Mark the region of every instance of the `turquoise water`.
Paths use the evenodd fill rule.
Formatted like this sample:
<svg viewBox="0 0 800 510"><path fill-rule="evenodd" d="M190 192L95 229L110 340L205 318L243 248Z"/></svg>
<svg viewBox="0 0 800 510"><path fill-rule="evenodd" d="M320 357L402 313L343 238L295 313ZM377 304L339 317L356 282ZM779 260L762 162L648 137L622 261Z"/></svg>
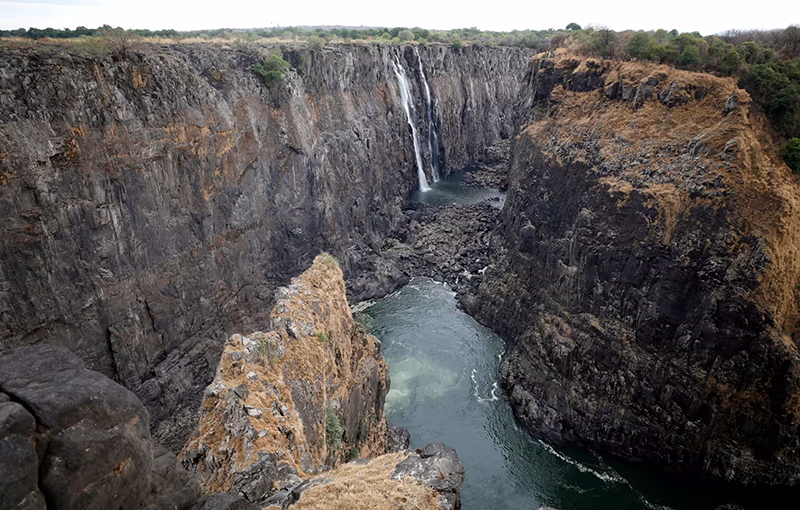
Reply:
<svg viewBox="0 0 800 510"><path fill-rule="evenodd" d="M455 203L469 205L484 201L488 201L501 209L505 201L505 193L493 188L484 188L463 186L463 179L466 173L478 170L474 168L465 168L448 175L439 181L430 184L430 190L423 192L417 190L410 195L409 200L413 202L419 202L436 206L443 206Z"/></svg>
<svg viewBox="0 0 800 510"><path fill-rule="evenodd" d="M675 510L756 509L770 506L762 498L754 504L746 502L754 496L734 493L729 489L677 479L639 465L583 450L554 448L531 437L521 429L496 385L499 366L504 350L503 340L457 308L454 293L447 287L428 279L416 278L403 288L366 309L363 318L369 328L382 342L392 381L386 404L387 418L411 431L412 448L439 440L457 449L467 474L462 496L463 510L533 510L541 506L551 506L560 510L635 510L642 509ZM733 502L740 506L722 507Z"/></svg>

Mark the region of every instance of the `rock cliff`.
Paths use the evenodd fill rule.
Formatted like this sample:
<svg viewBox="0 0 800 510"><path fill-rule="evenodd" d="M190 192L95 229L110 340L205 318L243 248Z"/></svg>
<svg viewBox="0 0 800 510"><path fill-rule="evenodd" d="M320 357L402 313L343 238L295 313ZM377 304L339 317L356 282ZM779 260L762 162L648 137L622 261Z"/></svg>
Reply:
<svg viewBox="0 0 800 510"><path fill-rule="evenodd" d="M276 305L270 315L270 331L232 336L225 347L213 382L206 389L197 429L180 455L184 466L197 477L205 494L231 493L263 508L399 508L401 499L416 508L458 510L464 471L454 450L439 443L428 445L416 452L408 452L408 434L398 442L386 422L383 409L390 382L379 342L354 321L347 302L342 272L332 256L325 254L318 256L308 270L277 291ZM349 460L353 461L335 470L329 470Z"/></svg>
<svg viewBox="0 0 800 510"><path fill-rule="evenodd" d="M64 348L46 344L13 349L0 357L0 495L0 508L11 510L106 509L185 510L200 498L200 486L180 465L174 455L151 440L147 411L133 393L97 372L87 370L82 360Z"/></svg>
<svg viewBox="0 0 800 510"><path fill-rule="evenodd" d="M346 298L344 281L337 263L330 255L320 255L308 270L277 291L279 297L270 316L271 330L247 335L233 335L226 345L213 382L207 387L201 408L198 429L182 452L183 463L197 474L206 492L227 492L244 484L253 464L264 464L265 455L271 456L272 469L258 468L260 472L276 471L278 461L299 475L312 474L351 458L370 458L387 452L387 426L383 409L390 380L378 340L353 320Z"/></svg>
<svg viewBox="0 0 800 510"><path fill-rule="evenodd" d="M191 45L148 46L127 58L88 58L67 50L45 53L32 48L0 49L0 351L50 340L72 350L92 368L122 383L142 399L152 418L154 437L177 453L192 429L203 389L211 382L226 338L235 331L253 330L264 321L275 289L300 272L319 251L328 250L340 259L355 299L386 292L405 278L401 270L379 259L382 241L398 224L402 199L416 184L415 156L390 61L397 57L411 78L418 116L425 114L417 54L412 46L336 45L317 50L282 49L292 67L281 84L269 90L250 69L267 49ZM481 156L483 148L514 133L517 95L528 55L522 49L423 47L418 51L433 94L440 158L447 172ZM427 122L419 121L421 136L426 136ZM431 154L422 155L427 169Z"/></svg>
<svg viewBox="0 0 800 510"><path fill-rule="evenodd" d="M492 262L477 292L463 297L465 308L503 335L510 344L500 379L517 414L530 430L552 442L589 445L631 459L653 461L671 468L702 473L741 483L796 485L800 480L800 362L796 341L800 234L800 194L787 168L775 158L758 118L749 111L749 97L731 80L649 64L600 61L560 55L532 59L522 96L526 125L517 138L509 178L509 195L490 249Z"/></svg>

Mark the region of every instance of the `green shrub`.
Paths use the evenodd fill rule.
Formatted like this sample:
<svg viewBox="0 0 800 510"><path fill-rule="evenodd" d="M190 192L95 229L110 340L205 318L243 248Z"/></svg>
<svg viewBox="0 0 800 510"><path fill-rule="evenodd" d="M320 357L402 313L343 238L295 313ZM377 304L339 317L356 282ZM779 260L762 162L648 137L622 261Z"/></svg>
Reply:
<svg viewBox="0 0 800 510"><path fill-rule="evenodd" d="M401 30L398 34L398 38L402 41L404 42L413 41L415 37L414 36L413 32L411 30L405 29L406 30Z"/></svg>
<svg viewBox="0 0 800 510"><path fill-rule="evenodd" d="M325 343L326 343L328 339L327 338L324 332L318 332L316 335L320 342Z"/></svg>
<svg viewBox="0 0 800 510"><path fill-rule="evenodd" d="M460 37L456 36L451 38L451 47L456 50L460 50L463 46L463 43Z"/></svg>
<svg viewBox="0 0 800 510"><path fill-rule="evenodd" d="M687 66L690 65L695 65L700 63L700 55L697 47L693 46L686 46L678 59L678 64Z"/></svg>
<svg viewBox="0 0 800 510"><path fill-rule="evenodd" d="M729 50L726 54L723 60L723 64L728 70L732 72L738 70L741 66L742 62L742 58L740 54L735 50Z"/></svg>
<svg viewBox="0 0 800 510"><path fill-rule="evenodd" d="M744 79L747 90L758 104L763 107L776 129L786 138L795 138L800 137L800 58L793 61L785 61L754 65Z"/></svg>
<svg viewBox="0 0 800 510"><path fill-rule="evenodd" d="M339 451L342 446L342 439L344 432L339 419L333 412L330 407L327 407L326 412L326 445L333 451Z"/></svg>
<svg viewBox="0 0 800 510"><path fill-rule="evenodd" d="M285 73L289 68L289 64L284 60L279 52L275 52L270 57L263 60L262 63L258 64L253 67L253 71L257 74L261 76L266 86L271 88L282 81Z"/></svg>
<svg viewBox="0 0 800 510"><path fill-rule="evenodd" d="M780 155L791 169L793 173L800 173L800 138L791 138L780 151Z"/></svg>
<svg viewBox="0 0 800 510"><path fill-rule="evenodd" d="M326 265L333 267L339 267L339 264L336 258L327 252L322 252L318 257L319 262Z"/></svg>
<svg viewBox="0 0 800 510"><path fill-rule="evenodd" d="M263 358L267 359L270 363L279 356L280 352L280 347L276 339L269 337L265 336L258 341L259 353Z"/></svg>
<svg viewBox="0 0 800 510"><path fill-rule="evenodd" d="M307 42L310 48L317 50L321 49L325 44L325 40L318 36L314 35L309 38Z"/></svg>
<svg viewBox="0 0 800 510"><path fill-rule="evenodd" d="M661 63L675 63L679 57L678 49L676 47L669 45L660 45L660 44L652 47L650 51L650 58Z"/></svg>
<svg viewBox="0 0 800 510"><path fill-rule="evenodd" d="M359 458L359 449L355 447L352 447L349 452L349 456L348 460L351 461Z"/></svg>

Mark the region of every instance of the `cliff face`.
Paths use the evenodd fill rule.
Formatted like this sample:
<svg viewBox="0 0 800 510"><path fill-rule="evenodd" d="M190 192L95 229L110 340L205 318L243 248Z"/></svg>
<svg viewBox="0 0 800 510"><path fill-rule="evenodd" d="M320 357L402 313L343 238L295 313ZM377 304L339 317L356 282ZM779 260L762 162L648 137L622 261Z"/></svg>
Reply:
<svg viewBox="0 0 800 510"><path fill-rule="evenodd" d="M181 454L183 465L197 477L205 494L232 493L262 507L284 508L296 503L297 508L394 508L401 499L413 501L415 508L458 509L464 472L455 451L441 444L431 444L416 452L407 452L407 441L399 453L386 454L392 447L383 409L390 381L379 341L353 320L347 301L342 273L332 256L325 254L318 256L310 268L277 293L277 302L270 316L270 331L232 336L225 347L214 380L205 391L198 427ZM360 459L331 471L347 460Z"/></svg>
<svg viewBox="0 0 800 510"><path fill-rule="evenodd" d="M417 184L414 151L390 61L397 57L410 76L418 114L424 118L418 59L412 47L341 45L314 51L286 50L283 54L293 67L280 85L269 91L249 68L260 59L248 51L201 45L148 47L127 59L89 59L67 52L44 54L30 49L0 50L0 350L53 339L77 353L90 367L118 380L143 400L153 419L154 436L177 452L187 437L203 389L211 380L225 340L232 332L256 328L271 305L274 289L300 271L319 250L331 250L341 261L356 299L387 291L404 277L397 267L376 262L383 237L391 233L399 220L401 199ZM480 156L481 148L513 132L517 93L526 57L524 50L468 48L458 52L439 46L419 49L434 97L441 156L449 170ZM421 135L426 141L428 123L420 118Z"/></svg>
<svg viewBox="0 0 800 510"><path fill-rule="evenodd" d="M523 97L529 122L516 140L509 178L509 196L491 249L493 261L477 294L463 299L467 309L501 333L510 343L500 378L520 419L535 433L555 442L591 445L628 458L651 460L676 469L693 470L743 483L796 485L800 480L800 365L796 342L800 195L786 167L770 157L749 114L749 97L730 80L651 65L573 59L562 56L532 60Z"/></svg>
<svg viewBox="0 0 800 510"><path fill-rule="evenodd" d="M227 492L244 483L245 475L265 454L272 455L302 476L353 458L381 455L387 451L387 428L383 408L389 385L388 371L378 341L353 320L346 298L344 280L336 261L328 255L320 255L307 271L277 292L279 297L270 317L270 332L246 335L233 335L226 345L213 382L206 390L200 413L198 429L182 452L183 464L196 472L206 492ZM271 471L260 466L260 472Z"/></svg>

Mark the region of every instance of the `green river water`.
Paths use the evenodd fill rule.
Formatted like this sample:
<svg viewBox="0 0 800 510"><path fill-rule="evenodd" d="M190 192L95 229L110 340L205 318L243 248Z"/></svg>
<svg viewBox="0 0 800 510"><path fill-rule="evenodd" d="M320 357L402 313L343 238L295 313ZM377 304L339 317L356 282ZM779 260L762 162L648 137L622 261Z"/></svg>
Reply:
<svg viewBox="0 0 800 510"><path fill-rule="evenodd" d="M503 340L456 307L455 294L445 285L423 278L416 278L403 288L367 307L362 317L373 334L382 341L391 376L391 389L386 399L387 419L410 430L413 448L437 440L456 448L467 474L462 494L463 510L533 510L541 506L550 506L560 510L628 510L651 509L694 510L753 510L772 506L763 497L697 480L680 479L640 464L625 462L611 456L579 449L555 448L528 435L517 422L496 383L504 348ZM435 184L430 198L439 203L474 202L476 194L495 195L468 189L466 198L458 193L462 174Z"/></svg>

